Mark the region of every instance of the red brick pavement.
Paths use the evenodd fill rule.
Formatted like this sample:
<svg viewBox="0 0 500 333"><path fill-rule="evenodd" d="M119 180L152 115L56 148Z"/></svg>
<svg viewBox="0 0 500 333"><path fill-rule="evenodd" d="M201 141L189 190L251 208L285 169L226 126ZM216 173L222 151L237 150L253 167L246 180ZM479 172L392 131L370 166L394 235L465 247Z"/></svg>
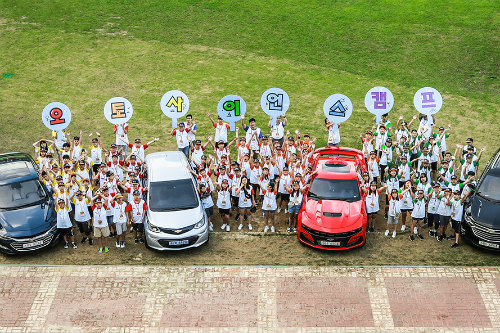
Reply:
<svg viewBox="0 0 500 333"><path fill-rule="evenodd" d="M228 277L218 278L216 277L205 281L201 290L184 290L165 300L166 304L164 306L160 325L164 327L255 327L257 323L258 297L258 279L254 277Z"/></svg>
<svg viewBox="0 0 500 333"><path fill-rule="evenodd" d="M425 277L414 277L412 278L385 278L385 282L395 327L491 327L491 322L474 279L451 277Z"/></svg>
<svg viewBox="0 0 500 333"><path fill-rule="evenodd" d="M279 325L283 327L366 327L374 325L366 280L362 278L352 277L286 277L276 279L276 291L277 313Z"/></svg>
<svg viewBox="0 0 500 333"><path fill-rule="evenodd" d="M41 278L14 277L0 276L0 309L2 309L2 313L0 316L0 327L8 327L23 326L23 325L27 318L41 283Z"/></svg>
<svg viewBox="0 0 500 333"><path fill-rule="evenodd" d="M119 278L113 277L113 279L92 277L77 277L63 276L60 281L57 291L48 315L46 324L51 324L61 326L103 327L114 326L136 327L142 324L142 315L146 294L142 291L144 287L143 283L145 282L143 278Z"/></svg>

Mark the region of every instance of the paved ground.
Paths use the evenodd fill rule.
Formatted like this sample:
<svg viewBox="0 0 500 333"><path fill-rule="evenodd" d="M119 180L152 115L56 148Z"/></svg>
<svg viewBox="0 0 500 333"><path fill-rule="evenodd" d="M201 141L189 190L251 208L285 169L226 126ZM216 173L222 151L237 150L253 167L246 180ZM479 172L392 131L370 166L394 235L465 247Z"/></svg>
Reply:
<svg viewBox="0 0 500 333"><path fill-rule="evenodd" d="M500 332L500 268L404 267L192 267L92 266L0 266L0 332L259 332Z"/></svg>

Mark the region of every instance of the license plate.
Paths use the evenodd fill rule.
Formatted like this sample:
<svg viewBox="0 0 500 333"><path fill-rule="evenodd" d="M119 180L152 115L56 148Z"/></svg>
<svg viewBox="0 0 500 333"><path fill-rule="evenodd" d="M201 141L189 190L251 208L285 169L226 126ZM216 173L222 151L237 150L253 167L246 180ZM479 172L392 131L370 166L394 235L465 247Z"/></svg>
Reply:
<svg viewBox="0 0 500 333"><path fill-rule="evenodd" d="M500 245L491 243L489 242L487 242L479 240L479 245L488 246L486 247L496 248L496 249L500 248Z"/></svg>
<svg viewBox="0 0 500 333"><path fill-rule="evenodd" d="M320 245L331 246L340 246L341 244L341 242L335 241L320 241Z"/></svg>
<svg viewBox="0 0 500 333"><path fill-rule="evenodd" d="M44 244L42 240L38 240L40 241L37 241L29 243L25 243L23 244L23 248L29 248L33 247Z"/></svg>
<svg viewBox="0 0 500 333"><path fill-rule="evenodd" d="M187 240L181 240L177 241L169 241L169 243L167 244L175 246L176 245L184 245L189 244L189 241Z"/></svg>

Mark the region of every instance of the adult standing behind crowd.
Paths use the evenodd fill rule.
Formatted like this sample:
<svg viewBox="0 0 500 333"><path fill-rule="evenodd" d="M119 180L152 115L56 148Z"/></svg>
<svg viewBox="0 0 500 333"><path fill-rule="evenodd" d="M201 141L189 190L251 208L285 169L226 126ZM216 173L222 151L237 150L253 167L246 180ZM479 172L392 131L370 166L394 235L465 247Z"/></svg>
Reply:
<svg viewBox="0 0 500 333"><path fill-rule="evenodd" d="M287 121L286 115L283 115L283 122L281 116L277 116L276 119L276 125L272 125L272 116L269 121L268 125L271 131L271 135L272 141L273 143L278 142L279 142L281 146L283 146L284 138L285 131L284 130L285 126L288 124L288 119Z"/></svg>
<svg viewBox="0 0 500 333"><path fill-rule="evenodd" d="M227 123L223 122L223 119L219 116L218 115L217 122L214 121L209 112L208 112L206 113L212 123L214 128L215 128L215 134L214 138L215 142L217 142L221 141L225 143L229 142L228 141L228 130L230 129L230 125Z"/></svg>
<svg viewBox="0 0 500 333"><path fill-rule="evenodd" d="M249 147L254 153L254 159L260 150L260 141L262 138L262 133L261 129L256 126L256 122L255 118L250 118L249 121L249 126L245 125L244 120L245 118L243 114L241 117L242 128L243 127L246 133L246 142L248 143Z"/></svg>
<svg viewBox="0 0 500 333"><path fill-rule="evenodd" d="M127 143L129 142L128 137L128 133L129 127L128 123L126 123L122 124L114 125L114 132L116 136L116 142L115 142L120 152L120 156L123 161L127 158L128 147ZM123 151L124 155L122 157L122 153Z"/></svg>

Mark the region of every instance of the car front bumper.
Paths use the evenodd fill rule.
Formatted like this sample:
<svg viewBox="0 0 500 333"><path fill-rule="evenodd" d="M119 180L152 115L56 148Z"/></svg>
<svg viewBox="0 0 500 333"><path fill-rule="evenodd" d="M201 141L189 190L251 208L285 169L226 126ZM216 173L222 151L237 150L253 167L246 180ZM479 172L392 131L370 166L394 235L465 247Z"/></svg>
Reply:
<svg viewBox="0 0 500 333"><path fill-rule="evenodd" d="M475 222L469 215L465 214L463 222L461 224L461 228L460 232L463 239L469 243L475 246L483 249L500 253L500 230L496 229L489 228Z"/></svg>
<svg viewBox="0 0 500 333"><path fill-rule="evenodd" d="M337 233L325 233L306 226L299 222L297 235L300 242L304 244L315 248L327 250L345 250L363 246L366 241L366 228L365 226L354 229L354 230Z"/></svg>
<svg viewBox="0 0 500 333"><path fill-rule="evenodd" d="M190 248L198 247L202 245L208 241L209 237L209 233L208 226L206 225L202 228L198 229L194 229L184 234L179 235L175 235L159 232L161 233L154 233L148 230L147 229L145 233L146 241L148 246L153 249L162 251L173 250L182 250Z"/></svg>
<svg viewBox="0 0 500 333"><path fill-rule="evenodd" d="M0 235L0 252L8 254L12 254L32 252L56 245L60 239L60 235L55 227L54 227L41 234L31 237L14 238L7 235Z"/></svg>

